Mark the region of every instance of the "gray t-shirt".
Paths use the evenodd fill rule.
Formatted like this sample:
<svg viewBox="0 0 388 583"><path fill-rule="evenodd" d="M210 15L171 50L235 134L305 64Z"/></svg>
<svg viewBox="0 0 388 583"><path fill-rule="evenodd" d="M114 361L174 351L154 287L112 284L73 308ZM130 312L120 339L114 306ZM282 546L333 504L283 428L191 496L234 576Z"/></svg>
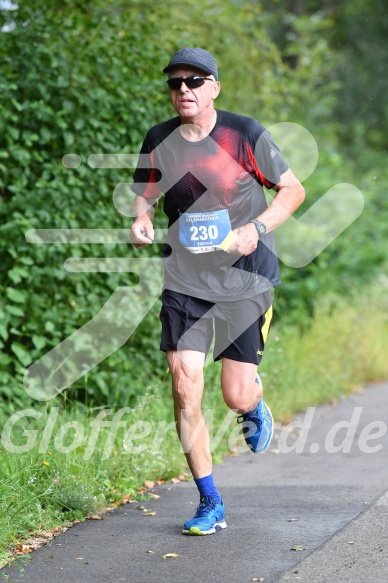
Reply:
<svg viewBox="0 0 388 583"><path fill-rule="evenodd" d="M169 220L167 244L163 254L165 273L164 288L211 301L228 300L232 301L254 296L280 284L278 260L276 256L272 232L260 238L257 249L249 255L238 258L221 250L203 252L212 242L219 243L215 235L221 236L228 228L223 222L227 214L231 230L240 227L259 216L267 207L263 187L271 188L280 181L281 175L289 168L268 132L257 120L217 109L217 120L214 128L206 138L197 142L190 142L184 139L179 129L181 119L177 117L155 126L147 134L140 153L149 155L150 168L139 167L135 170L133 189L135 193L146 198L155 198L164 194L164 210ZM188 239L194 239L193 245L199 245L196 253L190 252L185 245Z"/></svg>

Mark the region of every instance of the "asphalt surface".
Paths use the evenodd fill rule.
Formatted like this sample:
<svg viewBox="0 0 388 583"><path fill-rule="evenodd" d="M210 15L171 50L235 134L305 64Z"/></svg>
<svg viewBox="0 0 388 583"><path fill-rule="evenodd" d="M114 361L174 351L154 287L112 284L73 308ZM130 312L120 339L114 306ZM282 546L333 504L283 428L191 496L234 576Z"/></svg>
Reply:
<svg viewBox="0 0 388 583"><path fill-rule="evenodd" d="M11 575L11 582L46 583L132 582L141 583L174 583L189 582L239 583L262 580L266 583L282 583L293 581L307 583L388 583L388 431L388 384L373 385L337 403L310 410L311 422L300 432L297 427L279 428L269 450L262 455L243 454L225 459L225 463L214 467L216 482L225 502L227 529L207 537L188 537L181 534L182 523L193 515L198 500L194 482L162 485L152 490L161 497L141 504L157 515L145 516L137 504L127 504L106 515L103 521L86 521L76 525L30 555L31 559L21 573L15 565L1 569L0 575ZM308 418L303 413L294 420L300 423ZM168 553L179 554L176 558L162 559ZM352 420L349 428L339 426ZM266 396L270 404L270 390Z"/></svg>

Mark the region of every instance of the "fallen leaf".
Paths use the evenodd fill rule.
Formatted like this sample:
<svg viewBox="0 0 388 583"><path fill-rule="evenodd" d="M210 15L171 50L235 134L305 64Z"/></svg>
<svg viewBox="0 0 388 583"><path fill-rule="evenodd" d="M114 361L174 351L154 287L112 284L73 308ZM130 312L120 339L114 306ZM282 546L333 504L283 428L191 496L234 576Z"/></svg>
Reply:
<svg viewBox="0 0 388 583"><path fill-rule="evenodd" d="M181 481L177 478L173 477L174 478L171 478L170 482L174 484L176 484L180 482Z"/></svg>
<svg viewBox="0 0 388 583"><path fill-rule="evenodd" d="M355 544L354 541L347 541L347 544Z"/></svg>
<svg viewBox="0 0 388 583"><path fill-rule="evenodd" d="M180 481L184 481L186 480L186 476L184 474L180 474L179 473L178 478Z"/></svg>
<svg viewBox="0 0 388 583"><path fill-rule="evenodd" d="M299 521L299 518L291 518L286 520L289 522L292 522Z"/></svg>
<svg viewBox="0 0 388 583"><path fill-rule="evenodd" d="M262 578L252 578L251 581L256 582L263 582L265 580L264 577L260 577Z"/></svg>
<svg viewBox="0 0 388 583"><path fill-rule="evenodd" d="M93 514L93 515L89 517L92 520L103 520L103 517L99 515L95 514Z"/></svg>
<svg viewBox="0 0 388 583"><path fill-rule="evenodd" d="M279 454L280 452L280 450L278 449L271 449L270 448L269 453L275 454Z"/></svg>
<svg viewBox="0 0 388 583"><path fill-rule="evenodd" d="M297 545L293 547L289 550L300 551L304 550L304 546L300 545Z"/></svg>
<svg viewBox="0 0 388 583"><path fill-rule="evenodd" d="M82 557L77 557L76 560L84 560L84 558Z"/></svg>
<svg viewBox="0 0 388 583"><path fill-rule="evenodd" d="M179 556L179 554L173 553L169 553L162 556L163 559L172 558L178 558Z"/></svg>
<svg viewBox="0 0 388 583"><path fill-rule="evenodd" d="M48 559L52 559L56 557L54 555L50 555L45 558L47 560Z"/></svg>
<svg viewBox="0 0 388 583"><path fill-rule="evenodd" d="M160 497L161 496L153 493L149 493L149 496L153 499L159 499Z"/></svg>
<svg viewBox="0 0 388 583"><path fill-rule="evenodd" d="M32 546L24 544L21 544L17 546L17 547L20 552L24 554L25 553L29 553L35 549Z"/></svg>
<svg viewBox="0 0 388 583"><path fill-rule="evenodd" d="M157 514L155 511L151 511L147 512L144 512L143 516L153 516Z"/></svg>
<svg viewBox="0 0 388 583"><path fill-rule="evenodd" d="M147 511L147 509L143 506L142 505L138 505L136 508L140 510Z"/></svg>
<svg viewBox="0 0 388 583"><path fill-rule="evenodd" d="M154 551L150 550L147 550L146 553L153 554L154 554Z"/></svg>
<svg viewBox="0 0 388 583"><path fill-rule="evenodd" d="M147 479L144 483L144 487L148 489L153 488L155 486L155 482L148 480Z"/></svg>

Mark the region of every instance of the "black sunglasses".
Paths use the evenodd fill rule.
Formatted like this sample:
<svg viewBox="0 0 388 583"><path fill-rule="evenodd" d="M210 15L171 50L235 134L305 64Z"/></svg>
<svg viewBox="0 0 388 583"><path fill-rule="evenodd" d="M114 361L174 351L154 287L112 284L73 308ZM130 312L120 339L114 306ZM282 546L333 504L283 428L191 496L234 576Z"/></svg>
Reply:
<svg viewBox="0 0 388 583"><path fill-rule="evenodd" d="M201 76L194 75L185 78L183 77L174 77L167 79L167 83L170 89L175 90L179 90L183 81L189 89L193 89L198 88L204 85L206 80L214 81L212 80L214 79L201 77Z"/></svg>

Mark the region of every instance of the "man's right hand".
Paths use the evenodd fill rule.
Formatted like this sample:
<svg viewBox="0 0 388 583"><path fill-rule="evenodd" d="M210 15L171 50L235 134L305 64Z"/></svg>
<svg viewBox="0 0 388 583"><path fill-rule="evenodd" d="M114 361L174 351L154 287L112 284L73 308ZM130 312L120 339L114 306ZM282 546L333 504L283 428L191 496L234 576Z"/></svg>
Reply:
<svg viewBox="0 0 388 583"><path fill-rule="evenodd" d="M137 219L133 224L131 228L130 235L130 241L134 244L135 248L139 249L147 245L152 243L154 239L154 231L152 223L148 216L142 216L137 218Z"/></svg>

